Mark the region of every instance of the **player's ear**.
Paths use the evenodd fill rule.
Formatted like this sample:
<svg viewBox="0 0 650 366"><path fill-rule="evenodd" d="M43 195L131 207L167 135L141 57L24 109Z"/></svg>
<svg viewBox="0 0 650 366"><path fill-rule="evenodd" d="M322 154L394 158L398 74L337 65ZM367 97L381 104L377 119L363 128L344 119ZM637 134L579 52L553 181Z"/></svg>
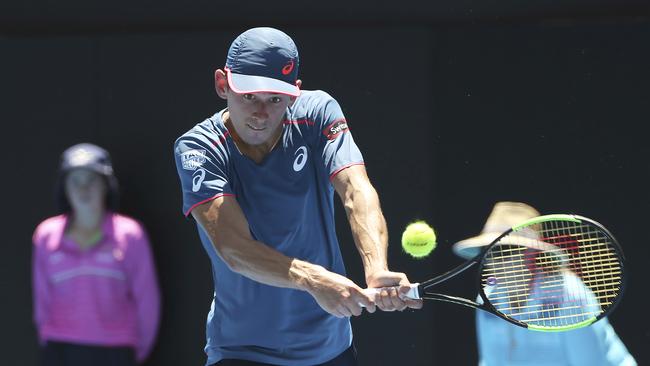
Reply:
<svg viewBox="0 0 650 366"><path fill-rule="evenodd" d="M302 82L299 78L297 81L296 79L296 85L298 88L299 89L301 88ZM291 97L291 101L289 106L293 105L293 104L297 98L298 97Z"/></svg>
<svg viewBox="0 0 650 366"><path fill-rule="evenodd" d="M214 74L215 80L215 89L218 95L223 99L227 99L228 84L227 77L226 73L221 69L217 69Z"/></svg>

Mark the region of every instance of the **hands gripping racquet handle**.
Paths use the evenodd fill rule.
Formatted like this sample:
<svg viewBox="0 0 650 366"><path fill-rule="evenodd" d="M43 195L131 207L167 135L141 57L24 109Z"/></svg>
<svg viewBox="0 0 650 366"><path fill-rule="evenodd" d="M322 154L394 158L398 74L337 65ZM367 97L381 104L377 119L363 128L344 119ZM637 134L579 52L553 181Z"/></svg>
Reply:
<svg viewBox="0 0 650 366"><path fill-rule="evenodd" d="M415 283L410 285L410 289L407 293L403 294L400 293L399 295L401 299L420 299L420 295L418 289L419 283ZM398 292L399 286L392 286L394 287L376 288L369 288L363 289L363 292L370 297L371 297L373 302L375 302L375 297L384 289L394 289ZM363 306L362 304L359 305Z"/></svg>

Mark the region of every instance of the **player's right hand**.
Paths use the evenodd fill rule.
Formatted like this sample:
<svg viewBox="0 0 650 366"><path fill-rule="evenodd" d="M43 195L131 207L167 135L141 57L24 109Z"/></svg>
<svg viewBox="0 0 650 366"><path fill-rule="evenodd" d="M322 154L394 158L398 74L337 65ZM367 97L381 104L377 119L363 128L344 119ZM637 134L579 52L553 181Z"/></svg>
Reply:
<svg viewBox="0 0 650 366"><path fill-rule="evenodd" d="M322 309L339 318L343 317L358 316L362 314L362 306L372 314L376 309L375 305L370 296L364 293L362 289L349 279L336 273L328 271L322 267L309 281L309 286L307 291L312 295Z"/></svg>

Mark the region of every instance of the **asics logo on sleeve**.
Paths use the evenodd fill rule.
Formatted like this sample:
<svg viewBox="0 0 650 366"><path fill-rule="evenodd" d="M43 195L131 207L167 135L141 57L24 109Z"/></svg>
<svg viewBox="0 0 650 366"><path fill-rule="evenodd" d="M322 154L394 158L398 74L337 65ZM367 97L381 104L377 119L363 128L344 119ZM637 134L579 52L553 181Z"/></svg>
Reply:
<svg viewBox="0 0 650 366"><path fill-rule="evenodd" d="M193 174L192 181L192 191L194 192L198 192L205 178L206 173L204 169L203 168L196 170L197 171Z"/></svg>
<svg viewBox="0 0 650 366"><path fill-rule="evenodd" d="M307 161L308 155L307 150L305 146L302 146L298 148L294 154L296 157L294 161L293 166L294 171L298 172L302 170L305 165Z"/></svg>

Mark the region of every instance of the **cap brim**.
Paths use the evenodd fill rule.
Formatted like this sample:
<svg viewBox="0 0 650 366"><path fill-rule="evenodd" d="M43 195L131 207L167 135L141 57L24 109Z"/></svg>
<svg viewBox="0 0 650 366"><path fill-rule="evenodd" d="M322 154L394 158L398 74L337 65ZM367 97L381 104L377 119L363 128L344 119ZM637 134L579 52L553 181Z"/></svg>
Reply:
<svg viewBox="0 0 650 366"><path fill-rule="evenodd" d="M483 247L488 245L494 241L501 233L495 233L484 233L477 236L460 241L456 243L452 246L452 249L455 254L459 256L467 259L472 258L479 254Z"/></svg>
<svg viewBox="0 0 650 366"><path fill-rule="evenodd" d="M487 233L483 233L477 236L457 242L451 247L454 253L459 256L467 259L474 258L486 246L490 244L499 237L503 233L497 232L489 232ZM500 244L524 246L540 250L544 250L548 251L561 249L554 245L532 238L511 233L511 234L501 239Z"/></svg>
<svg viewBox="0 0 650 366"><path fill-rule="evenodd" d="M297 85L293 85L280 80L261 76L246 75L227 72L229 86L234 92L239 94L252 93L272 93L283 94L296 97L300 95L300 90Z"/></svg>

